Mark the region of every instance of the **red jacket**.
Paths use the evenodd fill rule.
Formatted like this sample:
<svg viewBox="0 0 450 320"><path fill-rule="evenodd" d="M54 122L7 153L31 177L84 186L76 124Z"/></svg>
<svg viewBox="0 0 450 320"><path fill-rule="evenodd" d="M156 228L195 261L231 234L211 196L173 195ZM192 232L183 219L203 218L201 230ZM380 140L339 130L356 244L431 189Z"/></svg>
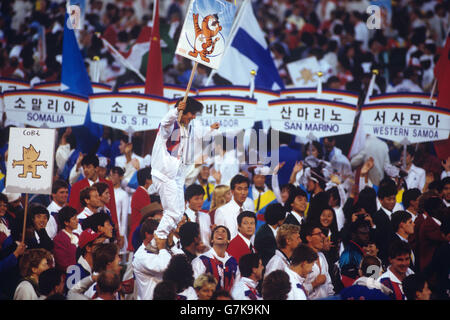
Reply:
<svg viewBox="0 0 450 320"><path fill-rule="evenodd" d="M67 267L71 265L75 265L77 263L76 258L76 254L77 246L71 243L69 236L62 230L57 233L57 234L53 240L54 246L53 250L53 254L55 259L56 268L64 272L66 272Z"/></svg>
<svg viewBox="0 0 450 320"><path fill-rule="evenodd" d="M83 209L80 202L80 192L85 188L90 186L87 178L79 181L75 183L71 186L69 202L68 205L76 209L79 214ZM112 220L115 226L116 231L118 236L119 231L119 227L116 208L114 192L114 188L111 181L103 179L99 179L99 182L103 182L107 183L109 187L110 197L110 201L107 205L107 207L110 211Z"/></svg>
<svg viewBox="0 0 450 320"><path fill-rule="evenodd" d="M132 237L134 232L139 225L142 218L141 209L151 203L150 197L147 191L143 186L139 186L134 193L131 200L131 210L130 227L128 237L128 250L133 251L132 241Z"/></svg>
<svg viewBox="0 0 450 320"><path fill-rule="evenodd" d="M431 262L434 253L437 248L443 243L447 241L440 230L440 226L436 223L432 217L428 215L427 217L420 225L418 237L419 261L420 267L420 271L423 271Z"/></svg>
<svg viewBox="0 0 450 320"><path fill-rule="evenodd" d="M238 263L239 263L240 257L244 256L244 255L252 253L252 252L249 247L239 234L236 237L231 240L226 251L232 256L235 258Z"/></svg>

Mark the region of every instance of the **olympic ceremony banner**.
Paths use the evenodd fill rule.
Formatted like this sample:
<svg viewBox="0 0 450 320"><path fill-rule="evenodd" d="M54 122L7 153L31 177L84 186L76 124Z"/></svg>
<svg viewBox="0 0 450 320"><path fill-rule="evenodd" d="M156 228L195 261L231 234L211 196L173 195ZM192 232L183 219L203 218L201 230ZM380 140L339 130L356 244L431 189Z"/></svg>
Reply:
<svg viewBox="0 0 450 320"><path fill-rule="evenodd" d="M358 102L358 94L354 92L342 90L330 89L323 89L321 93L319 94L316 87L312 87L310 88L293 88L280 91L280 99L315 99L328 100L332 102L346 103L351 105L356 106Z"/></svg>
<svg viewBox="0 0 450 320"><path fill-rule="evenodd" d="M44 90L61 91L61 82L40 82L42 83L38 83L33 86L33 89L38 90ZM94 93L99 93L110 92L112 91L112 87L108 85L105 84L92 82L91 84Z"/></svg>
<svg viewBox="0 0 450 320"><path fill-rule="evenodd" d="M163 93L165 98L170 99L176 99L181 98L185 95L186 88L182 86L169 84L164 84ZM119 93L134 93L145 94L145 84L126 84L128 85L123 85L117 88ZM197 94L197 90L193 89L189 89L189 96L193 96Z"/></svg>

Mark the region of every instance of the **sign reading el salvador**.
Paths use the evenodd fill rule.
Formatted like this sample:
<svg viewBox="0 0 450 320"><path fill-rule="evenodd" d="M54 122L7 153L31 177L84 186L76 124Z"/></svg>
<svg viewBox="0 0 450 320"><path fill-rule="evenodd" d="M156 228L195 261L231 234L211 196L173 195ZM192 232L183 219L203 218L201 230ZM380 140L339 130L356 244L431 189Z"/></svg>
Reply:
<svg viewBox="0 0 450 320"><path fill-rule="evenodd" d="M279 99L279 92L260 88L255 88L254 93L254 97L257 101L256 111L254 119L256 121L260 121L269 120L268 113L268 102L275 99ZM198 95L219 95L236 96L250 98L250 87L246 86L212 86L210 87L204 87L198 89Z"/></svg>
<svg viewBox="0 0 450 320"><path fill-rule="evenodd" d="M77 95L47 90L19 90L4 92L4 99L5 111L8 119L36 127L40 127L59 128L63 127L83 125L88 105L88 99L84 97Z"/></svg>
<svg viewBox="0 0 450 320"><path fill-rule="evenodd" d="M165 98L170 99L176 99L184 97L185 91L186 93L186 88L178 85L164 84L163 94ZM118 87L118 92L123 93L134 93L145 94L145 84L128 84ZM197 91L194 89L190 89L188 96L192 96L197 94Z"/></svg>
<svg viewBox="0 0 450 320"><path fill-rule="evenodd" d="M198 117L204 127L210 127L214 122L219 122L220 124L219 132L225 132L248 129L252 128L254 124L254 118L256 114L256 107L257 103L255 99L231 96L219 96L216 95L212 96L196 96L195 99L201 102L204 106L202 114Z"/></svg>
<svg viewBox="0 0 450 320"><path fill-rule="evenodd" d="M55 137L56 133L55 129L25 128L19 128L11 127L10 130L7 167L6 180L6 192L17 193L51 194L52 184L55 141Z"/></svg>
<svg viewBox="0 0 450 320"><path fill-rule="evenodd" d="M356 106L358 102L358 93L348 91L331 89L323 89L320 95L317 92L317 88L294 88L280 91L280 99L318 99L327 100L335 102L340 102L350 104Z"/></svg>
<svg viewBox="0 0 450 320"><path fill-rule="evenodd" d="M444 140L449 137L450 123L450 111L442 108L419 105L394 103L385 104L382 103L378 104L370 104L364 105L361 109L361 115L367 133L386 139L401 143L406 138L411 143L416 143L440 140Z"/></svg>
<svg viewBox="0 0 450 320"><path fill-rule="evenodd" d="M409 104L431 106L436 106L437 96L435 96L430 100L430 95L425 93L420 93L406 92L404 93L386 93L384 94L371 96L369 102L370 104L387 103L404 103Z"/></svg>
<svg viewBox="0 0 450 320"><path fill-rule="evenodd" d="M101 93L89 96L89 102L91 117L93 122L108 126L114 128L127 131L142 131L146 130L157 129L161 120L168 111L168 104L169 100L155 96L130 93Z"/></svg>
<svg viewBox="0 0 450 320"><path fill-rule="evenodd" d="M286 100L275 100L269 102L269 117L271 120L271 125L273 129L299 136L307 137L309 134L313 134L316 138L345 134L350 133L352 130L356 109L354 105L323 100L307 99L288 99Z"/></svg>
<svg viewBox="0 0 450 320"><path fill-rule="evenodd" d="M218 69L228 40L236 11L237 8L234 3L223 0L191 0L181 32L175 53L214 69Z"/></svg>

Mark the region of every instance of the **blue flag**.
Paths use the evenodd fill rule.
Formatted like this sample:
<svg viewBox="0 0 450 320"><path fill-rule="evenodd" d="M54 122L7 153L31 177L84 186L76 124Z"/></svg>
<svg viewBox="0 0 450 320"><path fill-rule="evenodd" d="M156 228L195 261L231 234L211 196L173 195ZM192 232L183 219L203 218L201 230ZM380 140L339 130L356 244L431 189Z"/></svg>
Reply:
<svg viewBox="0 0 450 320"><path fill-rule="evenodd" d="M61 81L62 91L65 92L81 95L87 97L93 93L92 85L87 72L82 55L80 50L73 29L67 27L68 16L66 13L66 23L64 24L63 47L62 70ZM77 148L84 153L95 152L98 146L98 142L103 133L103 127L100 125L92 122L91 120L89 107L88 107L84 125L73 127L72 130L76 138L77 144Z"/></svg>
<svg viewBox="0 0 450 320"><path fill-rule="evenodd" d="M247 0L242 3L238 16L235 29L232 32L232 41L230 47L226 49L223 59L217 73L224 78L230 81L234 85L239 85L246 86L250 85L251 74L251 70L256 70L255 87L264 89L273 90L284 89L284 85L273 60L270 49L265 39L264 35L254 14L251 2Z"/></svg>

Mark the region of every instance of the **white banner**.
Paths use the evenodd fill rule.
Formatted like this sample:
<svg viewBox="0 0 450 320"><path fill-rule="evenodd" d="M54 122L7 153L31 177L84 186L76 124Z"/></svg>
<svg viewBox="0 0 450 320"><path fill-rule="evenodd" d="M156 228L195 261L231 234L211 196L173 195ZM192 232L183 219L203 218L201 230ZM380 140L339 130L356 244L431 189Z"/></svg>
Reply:
<svg viewBox="0 0 450 320"><path fill-rule="evenodd" d="M57 128L83 125L88 105L88 99L78 95L53 91L41 90L19 90L17 91L10 91L4 92L4 97L5 111L8 119L36 127L42 127Z"/></svg>
<svg viewBox="0 0 450 320"><path fill-rule="evenodd" d="M33 89L40 90L42 90L61 91L61 82L41 82L43 83L38 83L33 86ZM108 85L100 83L96 83L92 82L91 85L92 85L93 93L99 93L110 92L112 91L112 87Z"/></svg>
<svg viewBox="0 0 450 320"><path fill-rule="evenodd" d="M261 121L270 120L268 116L268 102L279 98L279 92L275 91L258 88L255 88L253 95L257 102L255 117L254 121ZM249 98L250 96L250 87L242 86L213 86L209 87L198 88L198 96L211 95L218 95L235 96Z"/></svg>
<svg viewBox="0 0 450 320"><path fill-rule="evenodd" d="M183 97L186 91L186 87L175 85L165 84L163 91L164 97L168 99L177 99ZM118 87L118 92L123 93L134 93L145 94L145 84L128 84L130 85L125 85ZM197 91L194 89L190 89L188 96L193 96L197 94Z"/></svg>
<svg viewBox="0 0 450 320"><path fill-rule="evenodd" d="M280 91L280 99L316 99L329 100L335 102L351 104L351 105L356 106L358 102L358 93L343 90L327 89L322 89L322 93L320 94L317 93L317 88L293 88L289 89Z"/></svg>
<svg viewBox="0 0 450 320"><path fill-rule="evenodd" d="M11 127L10 130L6 179L6 192L15 193L51 194L52 188L55 139L56 131L52 129L24 128L19 128Z"/></svg>
<svg viewBox="0 0 450 320"><path fill-rule="evenodd" d="M10 91L27 89L31 88L28 82L12 79L4 78L0 78L0 124L2 124L3 120L4 107L3 94L1 94L5 91Z"/></svg>
<svg viewBox="0 0 450 320"><path fill-rule="evenodd" d="M195 99L202 103L204 107L201 116L197 117L201 122L204 127L210 127L214 122L219 122L220 124L219 132L233 132L252 128L254 124L254 118L256 114L256 100L252 99L232 96L196 96Z"/></svg>
<svg viewBox="0 0 450 320"><path fill-rule="evenodd" d="M409 143L417 143L440 140L444 140L449 137L450 123L450 111L441 108L417 105L389 103L390 104L372 104L364 105L361 110L361 115L365 128L366 133L397 142L402 143L407 139Z"/></svg>
<svg viewBox="0 0 450 320"><path fill-rule="evenodd" d="M375 95L370 97L369 102L370 104L389 103L404 103L409 104L431 106L436 106L437 96L435 96L430 100L430 94L422 93L411 93L405 92L407 93L387 93L380 95Z"/></svg>
<svg viewBox="0 0 450 320"><path fill-rule="evenodd" d="M225 0L191 0L186 15L180 35L175 53L214 69L218 69L228 41L237 7L235 4Z"/></svg>
<svg viewBox="0 0 450 320"><path fill-rule="evenodd" d="M277 100L269 102L269 116L271 120L271 125L273 129L303 137L307 137L312 134L315 138L318 138L351 133L356 112L356 108L354 105L323 100L301 99L293 99L289 100Z"/></svg>
<svg viewBox="0 0 450 320"><path fill-rule="evenodd" d="M157 129L161 120L168 111L168 104L169 100L160 97L128 93L107 93L103 94L95 94L89 97L90 112L92 121L104 125L129 132L144 131L146 130Z"/></svg>

